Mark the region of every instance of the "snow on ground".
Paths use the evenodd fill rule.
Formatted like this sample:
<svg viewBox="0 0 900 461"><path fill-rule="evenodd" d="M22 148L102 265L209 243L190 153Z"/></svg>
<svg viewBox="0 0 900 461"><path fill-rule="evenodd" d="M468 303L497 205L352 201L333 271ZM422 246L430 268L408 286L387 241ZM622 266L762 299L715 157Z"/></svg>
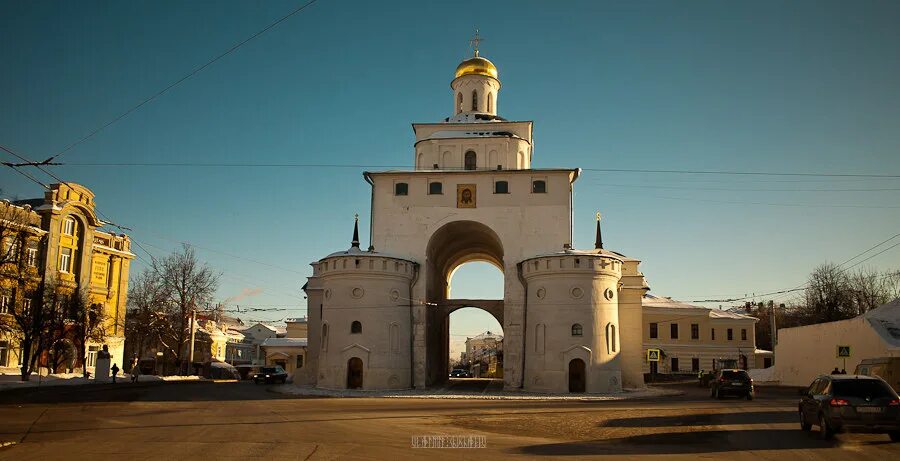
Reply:
<svg viewBox="0 0 900 461"><path fill-rule="evenodd" d="M50 386L78 385L100 383L111 384L111 380L98 382L92 378L88 379L84 378L83 373L58 373L48 374L42 373L40 376L36 373L32 373L29 381L21 381L19 369L15 368L0 368L0 391L29 387ZM183 381L201 380L205 379L197 376L169 376L139 375L138 382L165 381ZM118 374L116 384L125 383L131 383L131 374Z"/></svg>
<svg viewBox="0 0 900 461"><path fill-rule="evenodd" d="M356 390L334 390L320 389L307 385L293 385L289 384L270 388L274 392L292 395L332 397L406 398L429 399L464 399L487 400L564 400L587 401L611 401L666 396L683 394L677 390L654 388L638 389L626 389L623 393L609 394L542 394L519 391L488 391L484 392L462 391L456 391L444 389L415 389L378 391Z"/></svg>
<svg viewBox="0 0 900 461"><path fill-rule="evenodd" d="M754 369L748 370L748 373L755 383L769 383L776 382L774 371L776 369L772 366L768 368Z"/></svg>

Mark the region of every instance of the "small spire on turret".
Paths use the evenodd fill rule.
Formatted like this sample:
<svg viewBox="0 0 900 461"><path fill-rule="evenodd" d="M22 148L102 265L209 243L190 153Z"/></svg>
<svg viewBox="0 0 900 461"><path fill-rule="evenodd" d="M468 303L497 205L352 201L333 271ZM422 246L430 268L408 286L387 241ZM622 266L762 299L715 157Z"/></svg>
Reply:
<svg viewBox="0 0 900 461"><path fill-rule="evenodd" d="M595 245L595 249L603 249L603 244L601 230L601 226L600 224L602 216L600 212L596 212L596 230Z"/></svg>
<svg viewBox="0 0 900 461"><path fill-rule="evenodd" d="M358 224L358 218L359 218L358 214L355 214L354 217L355 218L354 227L353 238L351 243L351 247L353 248L357 248L358 249L360 245L359 237Z"/></svg>

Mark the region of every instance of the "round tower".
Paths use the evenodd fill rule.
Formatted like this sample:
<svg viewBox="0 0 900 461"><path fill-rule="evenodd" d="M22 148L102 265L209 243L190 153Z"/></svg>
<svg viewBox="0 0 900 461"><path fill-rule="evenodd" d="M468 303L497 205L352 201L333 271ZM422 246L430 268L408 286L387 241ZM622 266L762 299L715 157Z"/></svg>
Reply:
<svg viewBox="0 0 900 461"><path fill-rule="evenodd" d="M622 370L619 355L621 349L618 299L623 260L619 255L602 249L591 251L567 250L563 252L529 258L521 263L521 272L527 288L526 348L529 355L525 365L525 390L539 392L606 393L622 391Z"/></svg>
<svg viewBox="0 0 900 461"><path fill-rule="evenodd" d="M498 112L498 94L501 86L497 68L491 61L479 55L478 44L480 40L477 34L473 40L474 50L474 56L463 61L457 66L454 79L450 85L453 92L453 113L454 117L477 114L485 114L496 116Z"/></svg>
<svg viewBox="0 0 900 461"><path fill-rule="evenodd" d="M338 389L356 388L363 389L403 389L411 387L411 317L410 286L418 271L418 265L411 261L382 254L372 250L364 251L359 248L358 234L355 230L353 244L349 250L334 253L313 264L313 278L317 278L320 290L317 341L318 355L316 385L321 388Z"/></svg>

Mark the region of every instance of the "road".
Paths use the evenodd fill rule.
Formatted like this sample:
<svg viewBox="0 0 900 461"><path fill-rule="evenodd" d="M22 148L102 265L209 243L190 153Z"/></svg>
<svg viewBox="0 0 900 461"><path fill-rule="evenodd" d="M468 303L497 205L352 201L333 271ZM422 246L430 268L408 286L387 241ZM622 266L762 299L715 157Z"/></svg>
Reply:
<svg viewBox="0 0 900 461"><path fill-rule="evenodd" d="M0 392L0 446L0 459L30 460L75 459L230 459L266 458L289 459L471 459L527 457L625 459L646 459L648 454L673 459L781 460L786 459L842 460L857 459L900 459L900 444L890 443L886 435L841 434L833 441L822 441L799 430L795 413L796 397L789 392L761 390L756 400L711 400L700 388L684 386L685 396L616 402L389 399L361 398L294 398L271 392L272 387L247 383L173 382L114 386L70 386ZM428 435L477 436L486 448L466 449L411 448L412 437Z"/></svg>

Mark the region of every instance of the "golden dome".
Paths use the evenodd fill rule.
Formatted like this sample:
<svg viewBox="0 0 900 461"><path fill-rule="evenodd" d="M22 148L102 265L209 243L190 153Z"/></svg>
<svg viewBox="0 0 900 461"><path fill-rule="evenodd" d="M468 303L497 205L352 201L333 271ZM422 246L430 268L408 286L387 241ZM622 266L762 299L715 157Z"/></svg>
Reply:
<svg viewBox="0 0 900 461"><path fill-rule="evenodd" d="M498 79L498 71L495 65L485 57L475 56L461 62L456 69L455 78L458 78L467 75L481 75Z"/></svg>

